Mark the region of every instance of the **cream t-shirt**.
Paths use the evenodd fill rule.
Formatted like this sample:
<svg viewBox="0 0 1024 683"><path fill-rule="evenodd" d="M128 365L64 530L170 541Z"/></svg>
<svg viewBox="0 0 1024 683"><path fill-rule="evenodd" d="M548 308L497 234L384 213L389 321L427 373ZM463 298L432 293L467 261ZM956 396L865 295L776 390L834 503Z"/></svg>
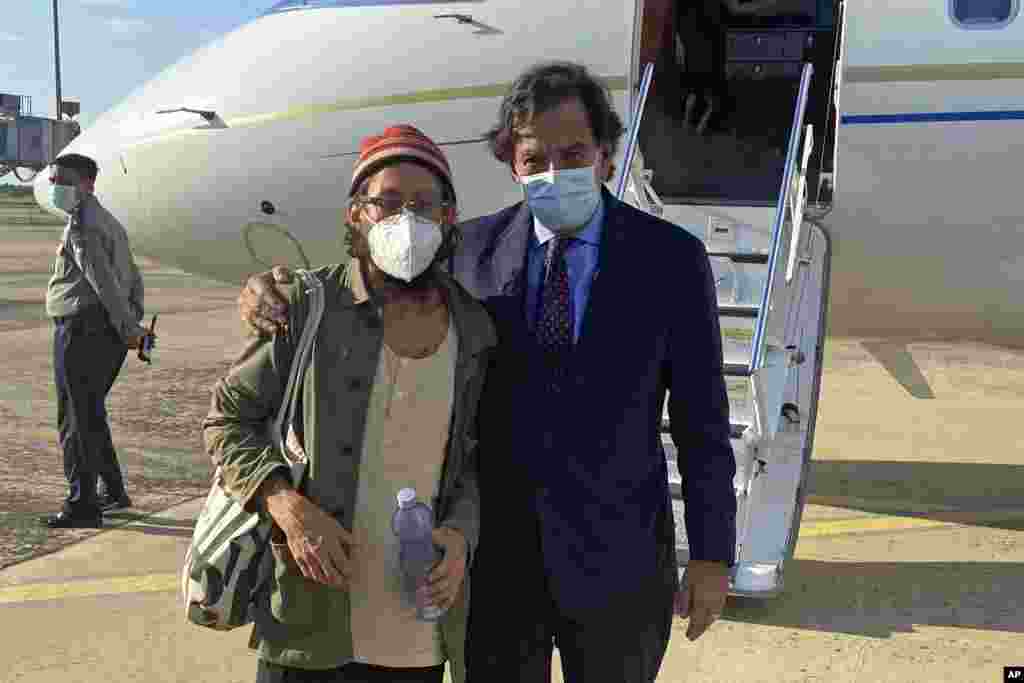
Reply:
<svg viewBox="0 0 1024 683"><path fill-rule="evenodd" d="M360 546L354 557L354 574L350 590L352 635L356 662L388 667L428 667L443 663L438 624L416 620L415 608L403 606L400 590L399 546L391 525L399 489L410 487L416 490L419 500L431 505L438 488L453 409L457 337L450 319L447 336L435 353L423 359L398 358L385 344L382 349L369 404L353 520L353 531Z"/></svg>

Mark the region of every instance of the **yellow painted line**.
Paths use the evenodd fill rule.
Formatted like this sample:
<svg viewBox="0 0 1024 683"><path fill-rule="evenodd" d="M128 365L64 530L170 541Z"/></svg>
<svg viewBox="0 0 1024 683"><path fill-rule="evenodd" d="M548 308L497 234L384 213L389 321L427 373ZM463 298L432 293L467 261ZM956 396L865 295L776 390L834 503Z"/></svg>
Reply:
<svg viewBox="0 0 1024 683"><path fill-rule="evenodd" d="M249 127L289 120L315 118L324 114L406 105L447 102L457 100L502 97L507 93L510 83L501 83L464 87L426 90L382 96L347 98L328 103L300 105L283 110L235 117L224 121L226 128L206 127L180 129L143 138L132 144L139 146L190 135L201 135L222 130ZM627 79L623 76L614 76L601 79L611 92L627 89Z"/></svg>
<svg viewBox="0 0 1024 683"><path fill-rule="evenodd" d="M957 525L951 522L909 517L876 517L866 518L833 520L802 523L799 532L799 538L833 536L880 531L895 531L944 527Z"/></svg>
<svg viewBox="0 0 1024 683"><path fill-rule="evenodd" d="M1015 521L1024 519L1024 509L1008 509L982 512L954 512L937 511L933 514L947 519L931 519L916 517L884 516L865 518L814 521L802 523L799 533L799 538L812 537L822 537L861 533L932 529L946 527L980 526L986 523Z"/></svg>
<svg viewBox="0 0 1024 683"><path fill-rule="evenodd" d="M180 573L156 573L155 574L87 579L75 579L58 583L35 583L0 587L0 605L8 604L110 595L158 592L177 592L180 588ZM832 520L806 521L800 526L799 538L826 537L870 533L933 529L945 527L971 526L982 522L1005 521L1024 519L1024 509L1014 509L979 513L944 513L956 520L940 520L892 516Z"/></svg>
<svg viewBox="0 0 1024 683"><path fill-rule="evenodd" d="M0 604L5 604L122 594L177 591L180 587L180 575L168 573L133 576L112 577L96 579L76 579L60 583L43 583L18 585L0 588Z"/></svg>

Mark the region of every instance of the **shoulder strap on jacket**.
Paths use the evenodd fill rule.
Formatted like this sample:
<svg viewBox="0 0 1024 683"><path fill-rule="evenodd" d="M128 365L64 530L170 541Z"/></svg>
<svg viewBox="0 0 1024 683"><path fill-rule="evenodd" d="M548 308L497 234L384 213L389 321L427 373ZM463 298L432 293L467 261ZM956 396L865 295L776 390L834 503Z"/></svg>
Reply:
<svg viewBox="0 0 1024 683"><path fill-rule="evenodd" d="M311 356L319 325L325 309L325 299L323 283L313 272L297 269L296 274L300 277L309 308L301 335L297 343L281 405L274 422L272 433L275 445L281 453L288 455L292 453L286 446L286 428L292 424L298 393L301 387L303 374ZM292 463L292 480L297 486L300 482L308 461L302 453L302 460Z"/></svg>

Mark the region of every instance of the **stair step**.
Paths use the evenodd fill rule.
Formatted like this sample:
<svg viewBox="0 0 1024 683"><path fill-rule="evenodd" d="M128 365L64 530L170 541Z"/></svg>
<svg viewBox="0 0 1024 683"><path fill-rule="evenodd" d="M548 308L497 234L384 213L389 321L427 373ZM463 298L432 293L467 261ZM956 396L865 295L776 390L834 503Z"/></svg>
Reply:
<svg viewBox="0 0 1024 683"><path fill-rule="evenodd" d="M718 304L719 315L724 316L755 319L759 316L760 306L731 304Z"/></svg>
<svg viewBox="0 0 1024 683"><path fill-rule="evenodd" d="M755 412L749 378L727 378L726 387L729 403L730 418L732 425L732 431L735 438L755 422ZM662 412L661 427L662 432L667 433L669 427L668 402L667 398Z"/></svg>
<svg viewBox="0 0 1024 683"><path fill-rule="evenodd" d="M769 260L769 254L765 253L745 252L722 252L716 251L712 252L708 251L708 258L726 258L735 263L752 264L761 264L766 265Z"/></svg>
<svg viewBox="0 0 1024 683"><path fill-rule="evenodd" d="M746 429L747 429L752 425L741 423L730 423L730 439L740 439ZM667 417L663 417L661 423L661 432L667 434L670 430L670 421Z"/></svg>
<svg viewBox="0 0 1024 683"><path fill-rule="evenodd" d="M724 363L724 375L734 377L748 377L751 375L750 371L749 364L745 363L742 364L738 363Z"/></svg>
<svg viewBox="0 0 1024 683"><path fill-rule="evenodd" d="M668 480L670 491L674 499L682 501L682 481L676 461L677 457L677 451L669 438L663 437L663 445L668 466ZM747 476L746 468L748 459L746 449L741 440L742 431L736 431L739 425L733 425L734 433L730 438L736 460L737 473L734 485L742 486Z"/></svg>
<svg viewBox="0 0 1024 683"><path fill-rule="evenodd" d="M669 193L659 193L663 204L667 206L675 205L698 206L727 206L735 208L775 208L777 200L752 200L738 201L723 197L716 197L712 199L705 197L696 197L688 195ZM650 111L645 110L645 115L650 115ZM652 164L647 164L647 168L652 168Z"/></svg>

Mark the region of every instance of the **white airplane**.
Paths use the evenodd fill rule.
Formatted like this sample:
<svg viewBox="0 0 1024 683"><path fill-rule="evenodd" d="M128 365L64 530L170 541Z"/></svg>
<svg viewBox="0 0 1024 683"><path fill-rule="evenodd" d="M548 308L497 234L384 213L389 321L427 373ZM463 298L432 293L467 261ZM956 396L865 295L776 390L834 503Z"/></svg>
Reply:
<svg viewBox="0 0 1024 683"><path fill-rule="evenodd" d="M739 525L734 593L767 597L781 589L783 564L795 547L814 433L826 308L831 333L896 340L957 336L1017 345L1024 322L1024 234L1014 172L1019 160L1012 141L1024 131L1024 19L1018 18L1020 0L906 0L897 6L872 0L783 0L751 18L736 0L723 26L730 111L700 135L683 123L678 65L701 46L666 43L652 73L640 62L653 37L640 28L666 7L650 0L583 0L569 5L517 0L288 0L166 69L103 116L63 151L92 155L102 167L96 191L128 228L135 250L193 273L233 282L270 264L313 265L340 259L340 214L360 139L390 123L412 122L442 144L452 162L464 219L520 201L521 190L488 152L481 135L493 123L504 88L525 66L543 59L578 60L606 79L629 128L611 188L633 203L705 238L718 271L735 434ZM681 559L687 558L677 479L672 474ZM35 197L47 211L47 179L40 173ZM889 363L890 370L914 393L920 388Z"/></svg>

